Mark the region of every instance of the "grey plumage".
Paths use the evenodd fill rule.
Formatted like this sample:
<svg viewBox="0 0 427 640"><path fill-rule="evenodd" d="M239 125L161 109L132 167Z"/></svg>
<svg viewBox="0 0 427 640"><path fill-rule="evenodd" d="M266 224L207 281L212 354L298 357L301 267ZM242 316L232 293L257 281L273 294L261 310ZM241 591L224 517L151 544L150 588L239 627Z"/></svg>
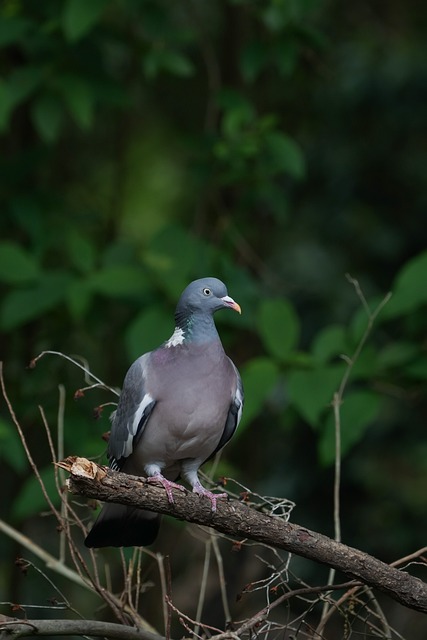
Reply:
<svg viewBox="0 0 427 640"><path fill-rule="evenodd" d="M239 374L235 366L225 353L214 323L213 314L221 308L231 308L240 312L240 307L228 295L225 285L216 278L204 278L192 282L182 293L175 312L175 332L161 347L138 358L131 366L125 378L117 409L112 418L112 426L108 449L108 457L112 468L131 474L149 477L150 481L161 483L172 501L171 489L179 477L183 477L197 494L208 497L215 511L218 494L212 494L201 485L197 473L200 466L228 443L239 423L243 406L243 389ZM87 547L120 546L137 546L151 544L157 535L160 519L155 513L119 505L105 504L85 542Z"/></svg>

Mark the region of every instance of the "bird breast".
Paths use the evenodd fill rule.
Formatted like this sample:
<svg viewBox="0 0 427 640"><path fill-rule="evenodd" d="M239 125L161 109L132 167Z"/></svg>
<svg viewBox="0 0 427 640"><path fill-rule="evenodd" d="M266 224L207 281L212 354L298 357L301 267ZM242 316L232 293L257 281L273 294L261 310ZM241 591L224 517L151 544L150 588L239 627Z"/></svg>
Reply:
<svg viewBox="0 0 427 640"><path fill-rule="evenodd" d="M168 348L166 357L163 350L153 352L149 367L147 390L150 394L156 393L156 405L139 442L136 453L144 465L155 462L167 466L176 461L188 458L204 460L210 456L215 449L222 435L236 385L234 369L223 350L216 345L211 347L193 346L191 350L181 351L178 355L175 348ZM179 354L179 374L178 376L175 359Z"/></svg>

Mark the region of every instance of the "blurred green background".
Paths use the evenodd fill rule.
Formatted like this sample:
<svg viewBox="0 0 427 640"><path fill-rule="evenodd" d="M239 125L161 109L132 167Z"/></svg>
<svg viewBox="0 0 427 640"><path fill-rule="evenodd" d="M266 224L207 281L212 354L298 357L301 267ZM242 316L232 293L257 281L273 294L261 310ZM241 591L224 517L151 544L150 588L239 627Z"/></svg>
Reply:
<svg viewBox="0 0 427 640"><path fill-rule="evenodd" d="M294 521L333 536L332 508L334 441L331 402L347 367L340 355L353 356L369 318L346 273L357 279L372 312L390 289L394 294L378 316L346 387L342 409L342 540L391 562L426 544L427 433L426 354L427 261L425 116L427 96L426 6L415 1L251 0L4 0L0 3L0 291L1 352L6 388L41 471L50 482L53 466L37 406L42 404L54 434L57 422L58 385L65 385L65 455L98 456L105 450L100 435L108 429L108 410L98 422L92 418L93 407L115 398L99 390L75 402L72 395L84 382L81 372L59 357L47 356L30 372L28 362L46 348L81 356L107 384L119 387L132 360L168 337L173 329L173 308L182 289L194 278L212 274L224 280L243 310L242 317L222 313L216 318L225 347L242 372L247 397L242 427L223 455L221 470L259 492L295 500ZM41 534L53 554L57 546L55 526L39 514L46 508L3 402L0 415L1 517L36 540ZM23 549L0 533L0 600L25 602L42 596L12 565ZM178 527L168 520L158 544L162 552L173 551ZM421 617L405 611L401 631L417 638ZM301 574L325 582L325 571L305 563ZM177 564L182 585L193 575Z"/></svg>

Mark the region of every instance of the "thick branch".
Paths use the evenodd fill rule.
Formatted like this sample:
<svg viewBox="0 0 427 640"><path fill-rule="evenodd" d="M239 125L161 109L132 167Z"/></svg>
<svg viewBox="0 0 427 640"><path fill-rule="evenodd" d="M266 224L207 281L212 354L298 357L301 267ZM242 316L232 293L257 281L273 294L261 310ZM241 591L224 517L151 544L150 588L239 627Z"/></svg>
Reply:
<svg viewBox="0 0 427 640"><path fill-rule="evenodd" d="M323 535L295 524L283 521L280 517L270 516L235 500L218 500L217 512L212 512L210 502L194 494L174 490L174 504L170 504L163 489L146 483L144 479L102 468L82 458L69 459L62 464L71 474L68 484L70 491L90 498L130 505L169 515L185 521L207 526L234 538L246 538L284 550L335 568L343 573L383 592L404 606L427 613L427 584L404 571L398 570L359 550L337 542Z"/></svg>
<svg viewBox="0 0 427 640"><path fill-rule="evenodd" d="M15 638L29 636L80 636L108 637L117 640L165 640L164 638L150 632L120 624L88 620L19 620L3 617L0 621L0 640L11 640Z"/></svg>

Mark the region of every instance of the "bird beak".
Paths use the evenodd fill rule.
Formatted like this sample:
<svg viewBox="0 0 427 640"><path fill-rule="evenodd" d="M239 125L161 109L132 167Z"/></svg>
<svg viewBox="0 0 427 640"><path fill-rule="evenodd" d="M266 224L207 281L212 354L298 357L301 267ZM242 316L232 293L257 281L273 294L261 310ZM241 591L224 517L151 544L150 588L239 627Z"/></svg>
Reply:
<svg viewBox="0 0 427 640"><path fill-rule="evenodd" d="M220 299L224 302L225 306L232 308L240 314L241 314L241 308L239 304L235 302L232 298L228 296L225 296Z"/></svg>

